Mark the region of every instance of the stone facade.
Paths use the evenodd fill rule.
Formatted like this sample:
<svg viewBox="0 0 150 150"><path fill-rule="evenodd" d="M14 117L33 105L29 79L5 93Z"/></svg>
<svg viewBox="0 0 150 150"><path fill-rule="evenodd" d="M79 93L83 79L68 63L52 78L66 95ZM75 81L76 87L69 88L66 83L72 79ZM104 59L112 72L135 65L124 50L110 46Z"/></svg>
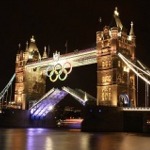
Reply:
<svg viewBox="0 0 150 150"><path fill-rule="evenodd" d="M28 42L24 51L23 50L19 50L18 54L16 56L16 67L15 71L16 75L15 88L15 94L14 98L16 105L20 108L24 110L27 109L35 102L45 94L46 78L43 74L42 69L37 67L33 68L28 68L26 64L35 63L42 60L40 59L44 59L47 58L46 51L46 49L44 49L44 54L43 52L44 57L41 58L41 56L37 47L35 41L34 37L32 37L28 46Z"/></svg>
<svg viewBox="0 0 150 150"><path fill-rule="evenodd" d="M133 30L133 23L131 23L131 27L129 35L127 35L127 33L122 24L119 18L119 14L117 11L117 7L114 12L114 19L116 24L112 27L108 26L105 26L102 31L98 31L96 34L97 52L97 105L118 106L126 106L124 105L136 106L135 87L135 76L129 69L122 60L118 57L118 53L122 54L133 62L134 60L135 42L135 38Z"/></svg>

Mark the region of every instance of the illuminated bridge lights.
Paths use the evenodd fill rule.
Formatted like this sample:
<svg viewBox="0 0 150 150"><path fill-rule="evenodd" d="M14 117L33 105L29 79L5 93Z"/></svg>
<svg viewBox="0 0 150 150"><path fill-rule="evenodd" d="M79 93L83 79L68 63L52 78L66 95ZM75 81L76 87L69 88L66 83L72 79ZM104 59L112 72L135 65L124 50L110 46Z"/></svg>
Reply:
<svg viewBox="0 0 150 150"><path fill-rule="evenodd" d="M53 88L47 92L41 99L30 108L30 113L33 114L35 110L36 111L40 106L42 101L56 90Z"/></svg>
<svg viewBox="0 0 150 150"><path fill-rule="evenodd" d="M150 107L123 107L122 110L125 111L150 111Z"/></svg>
<svg viewBox="0 0 150 150"><path fill-rule="evenodd" d="M86 100L91 101L96 102L96 98L84 91L80 89L76 89L77 92L82 94L83 96L84 94L84 100L88 99Z"/></svg>
<svg viewBox="0 0 150 150"><path fill-rule="evenodd" d="M95 47L93 48L86 49L84 50L80 50L76 52L67 53L67 54L60 55L59 60L57 62L61 64L65 63L63 62L68 62L72 64L72 67L77 67L90 64L94 64L97 63L97 51ZM55 65L56 61L53 60L53 58L47 58L49 59L39 61L39 62L34 63L32 62L27 64L26 67L27 68L31 68L40 67L44 69L45 68L46 68L51 65ZM83 61L80 61L81 60ZM88 60L90 61L87 61Z"/></svg>
<svg viewBox="0 0 150 150"><path fill-rule="evenodd" d="M62 87L62 89L71 95L83 105L85 105L87 101L88 100L83 100L85 99L81 97L72 90L71 88L67 87Z"/></svg>
<svg viewBox="0 0 150 150"><path fill-rule="evenodd" d="M43 98L45 99L41 99L40 102L39 102L30 109L31 118L34 119L41 119L49 113L58 102L60 102L60 100L62 100L67 94L66 92L58 89L54 89L54 91L52 92L47 92L50 94L46 97Z"/></svg>
<svg viewBox="0 0 150 150"><path fill-rule="evenodd" d="M46 114L50 112L53 108L54 106L49 103L50 104L43 105L43 107L40 107L39 111L34 114L34 116L42 118L42 117L46 116ZM50 108L52 109L49 109Z"/></svg>
<svg viewBox="0 0 150 150"><path fill-rule="evenodd" d="M89 98L88 94L86 94L81 90L74 90L68 87L62 87L62 90L56 89L52 89L43 96L37 103L33 105L30 109L31 118L34 119L41 119L45 116L51 111L52 111L56 104L57 104L68 94L70 94L72 96L84 106L85 106L86 102L90 99L87 98Z"/></svg>
<svg viewBox="0 0 150 150"><path fill-rule="evenodd" d="M14 73L12 77L8 83L5 87L0 93L0 101L2 99L7 92L9 88L12 84L13 80L14 81L16 74Z"/></svg>
<svg viewBox="0 0 150 150"><path fill-rule="evenodd" d="M46 76L48 76L51 82L56 82L58 78L60 81L64 81L68 76L68 74L70 74L72 70L72 64L70 62L66 62L63 64L57 63L54 65L50 65L52 66L47 67L46 72Z"/></svg>
<svg viewBox="0 0 150 150"><path fill-rule="evenodd" d="M150 85L150 81L147 79L148 78L143 75L148 75L146 76L150 77L150 75L148 71L146 69L146 71L140 68L134 64L126 58L120 53L118 53L118 55L125 64L139 77L148 84Z"/></svg>
<svg viewBox="0 0 150 150"><path fill-rule="evenodd" d="M85 106L86 102L90 99L87 98L93 99L93 97L79 89L74 90L68 87L62 87L62 90L56 89L52 89L48 92L35 104L30 108L30 114L32 119L41 119L47 115L50 111L52 111L56 104L60 102L67 94L70 94L72 96L84 106Z"/></svg>
<svg viewBox="0 0 150 150"><path fill-rule="evenodd" d="M144 70L137 66L126 58L121 54L120 53L118 54L123 61L127 64L130 69L132 68L130 67L136 67L134 68L139 69L137 70L142 72L142 73L147 75L150 76L150 74ZM136 74L138 73L137 71Z"/></svg>

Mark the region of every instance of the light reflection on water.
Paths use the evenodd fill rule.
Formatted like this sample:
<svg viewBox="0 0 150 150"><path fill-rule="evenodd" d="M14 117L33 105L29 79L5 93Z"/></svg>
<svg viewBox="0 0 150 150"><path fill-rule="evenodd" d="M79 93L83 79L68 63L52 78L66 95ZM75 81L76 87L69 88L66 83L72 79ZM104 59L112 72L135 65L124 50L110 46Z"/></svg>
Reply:
<svg viewBox="0 0 150 150"><path fill-rule="evenodd" d="M150 136L147 134L125 133L117 132L119 133L112 133L114 132L108 133L94 133L80 132L80 130L54 130L50 129L34 128L29 128L27 129L0 129L0 150L149 150L150 148Z"/></svg>

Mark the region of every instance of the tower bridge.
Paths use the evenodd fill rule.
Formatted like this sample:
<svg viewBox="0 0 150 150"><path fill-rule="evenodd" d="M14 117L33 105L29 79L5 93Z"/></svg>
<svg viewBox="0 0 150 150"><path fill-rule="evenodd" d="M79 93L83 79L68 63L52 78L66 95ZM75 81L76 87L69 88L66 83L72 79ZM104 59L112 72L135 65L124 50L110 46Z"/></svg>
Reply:
<svg viewBox="0 0 150 150"><path fill-rule="evenodd" d="M124 111L135 110L137 109L132 109L138 107L138 98L137 94L138 88L138 84L136 78L137 77L141 78L145 83L146 85L150 85L149 77L150 73L148 68L135 58L136 38L134 34L133 22L132 21L129 33L127 33L120 19L118 10L116 8L113 15L115 21L115 25L111 26L105 26L101 31L96 31L96 47L82 50L76 50L73 52L61 55L58 51L54 52L52 57L48 56L46 47L44 49L42 57L36 45L34 37L31 38L29 44L27 42L25 50L19 50L16 56L15 81L14 103L18 106L23 110L25 110L33 108L35 116L41 112L36 108L43 108L44 103L48 106L52 103L55 104L59 102L59 100L55 94L60 92L59 90L55 90L51 93L48 92L44 98L46 91L46 78L50 78L50 82L55 82L58 80L64 81L71 72L74 67L79 67L93 64L97 64L97 84L97 92L96 105L99 106L122 107ZM63 93L68 92L77 99L82 101L81 97L76 94L76 91L70 88L62 87ZM6 86L5 90L2 91L0 96L3 97L4 93L10 86ZM145 106L148 107L149 105L148 98ZM149 96L149 89L147 89L147 99ZM78 91L81 95L82 92ZM50 99L46 99L47 96ZM56 96L51 95L52 93ZM145 109L148 111L150 109ZM47 111L45 109L45 114ZM51 97L55 97L54 99ZM50 111L49 107L47 107Z"/></svg>

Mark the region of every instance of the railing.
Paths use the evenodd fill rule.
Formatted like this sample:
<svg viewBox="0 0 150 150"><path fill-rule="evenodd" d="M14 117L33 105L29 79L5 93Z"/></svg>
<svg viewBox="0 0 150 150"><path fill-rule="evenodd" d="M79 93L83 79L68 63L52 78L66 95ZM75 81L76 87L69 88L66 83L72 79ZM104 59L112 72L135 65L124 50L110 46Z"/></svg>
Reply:
<svg viewBox="0 0 150 150"><path fill-rule="evenodd" d="M125 111L150 111L150 107L123 107L122 110Z"/></svg>

